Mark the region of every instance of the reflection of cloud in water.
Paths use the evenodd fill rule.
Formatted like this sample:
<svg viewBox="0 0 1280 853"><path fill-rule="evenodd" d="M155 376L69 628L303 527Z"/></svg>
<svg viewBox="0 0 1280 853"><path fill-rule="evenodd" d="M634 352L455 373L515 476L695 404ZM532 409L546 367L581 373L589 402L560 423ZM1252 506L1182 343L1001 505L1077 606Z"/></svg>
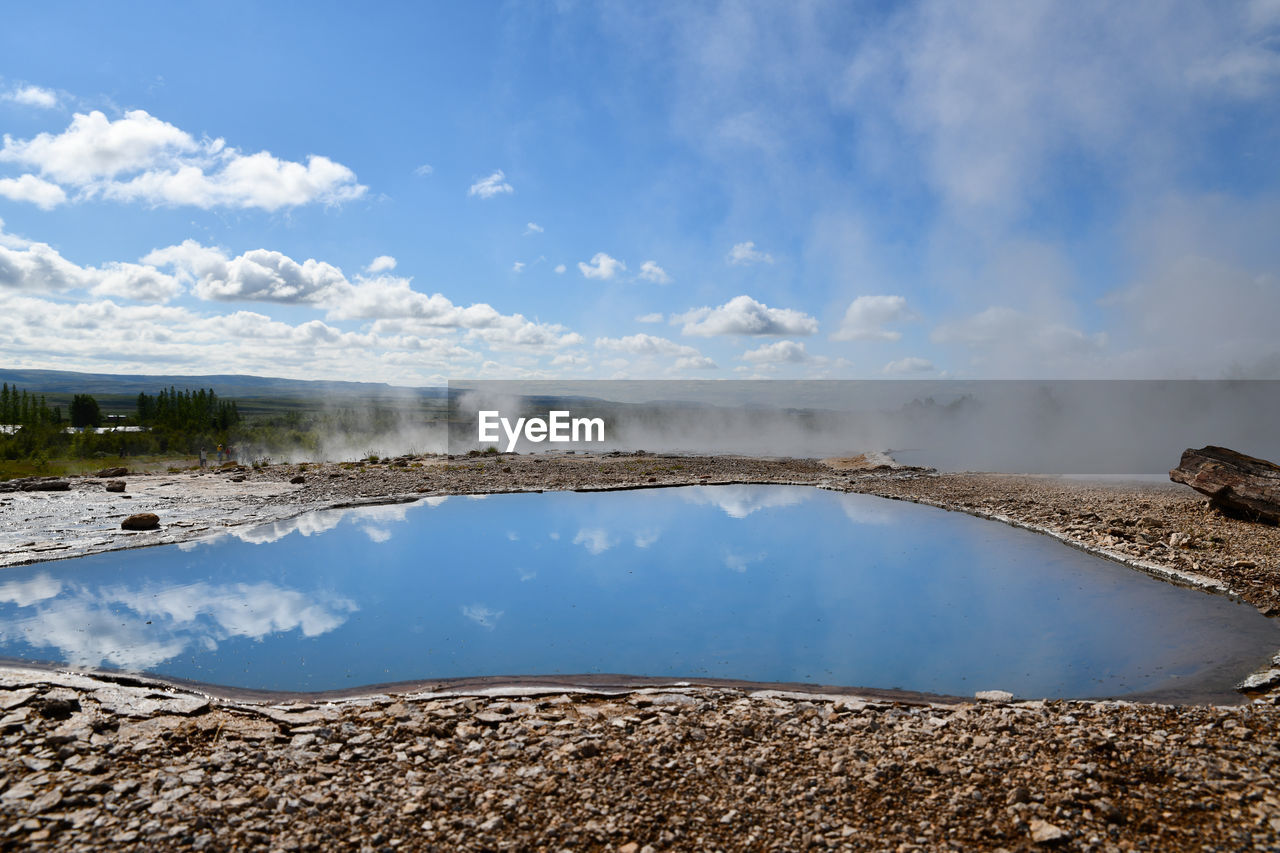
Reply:
<svg viewBox="0 0 1280 853"><path fill-rule="evenodd" d="M41 573L27 580L0 583L0 601L13 603L21 607L29 606L36 602L54 597L60 593L63 585L61 581L53 578L45 572Z"/></svg>
<svg viewBox="0 0 1280 853"><path fill-rule="evenodd" d="M372 542L381 544L389 541L392 537L391 531L367 525L362 528L364 532Z"/></svg>
<svg viewBox="0 0 1280 853"><path fill-rule="evenodd" d="M766 558L767 554L762 552L754 555L744 555L727 552L724 558L724 562L726 567L734 571L741 573L745 572L749 565L762 561Z"/></svg>
<svg viewBox="0 0 1280 853"><path fill-rule="evenodd" d="M290 519L229 531L230 535L252 544L267 544L278 541L295 532L305 536L320 534L336 528L343 521L358 523L362 521L374 522L364 529L374 542L383 542L391 537L388 531L382 539L368 531L385 524L406 521L408 504L396 504L310 512Z"/></svg>
<svg viewBox="0 0 1280 853"><path fill-rule="evenodd" d="M868 505L868 496L862 495L839 495L842 510L848 519L857 524L886 525L895 523L895 516L890 507Z"/></svg>
<svg viewBox="0 0 1280 853"><path fill-rule="evenodd" d="M634 541L635 547L643 549L648 547L656 542L660 536L660 531L654 530L648 530L636 533Z"/></svg>
<svg viewBox="0 0 1280 853"><path fill-rule="evenodd" d="M486 629L493 630L496 626L497 620L503 615L504 611L495 611L481 604L476 604L468 606L463 606L461 610L464 616Z"/></svg>
<svg viewBox="0 0 1280 853"><path fill-rule="evenodd" d="M299 629L305 637L315 637L338 628L357 607L353 601L336 596L306 593L265 582L253 584L212 584L204 582L175 587L111 587L95 589L75 585L55 601L45 597L29 617L10 620L11 629L3 633L38 647L56 647L66 661L78 666L110 665L135 670L149 669L194 647L213 651L221 640L237 637L259 640L271 633Z"/></svg>
<svg viewBox="0 0 1280 853"><path fill-rule="evenodd" d="M585 528L578 531L573 541L575 545L582 544L591 555L598 555L610 549L616 544L609 536L608 532L600 528Z"/></svg>
<svg viewBox="0 0 1280 853"><path fill-rule="evenodd" d="M758 511L770 508L792 506L807 500L810 496L806 490L791 486L708 486L680 490L683 498L689 503L716 506L733 518L744 518Z"/></svg>
<svg viewBox="0 0 1280 853"><path fill-rule="evenodd" d="M430 507L437 507L444 503L448 499L449 495L440 495L436 496L433 496L422 498L420 502L425 504Z"/></svg>

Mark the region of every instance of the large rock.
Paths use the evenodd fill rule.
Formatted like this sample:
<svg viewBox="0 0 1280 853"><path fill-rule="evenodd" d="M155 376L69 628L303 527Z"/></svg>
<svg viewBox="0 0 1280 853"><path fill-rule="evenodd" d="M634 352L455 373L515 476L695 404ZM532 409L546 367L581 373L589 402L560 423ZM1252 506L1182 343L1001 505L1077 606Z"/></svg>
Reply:
<svg viewBox="0 0 1280 853"><path fill-rule="evenodd" d="M126 490L126 485L125 481L117 480L113 480L106 483L105 488L105 492L122 493Z"/></svg>
<svg viewBox="0 0 1280 853"><path fill-rule="evenodd" d="M158 529L160 525L158 516L153 513L141 513L127 516L121 523L121 528L125 530L132 530L136 531Z"/></svg>
<svg viewBox="0 0 1280 853"><path fill-rule="evenodd" d="M127 468L123 467L110 467L96 472L93 476L97 478L115 478L125 476L128 472Z"/></svg>
<svg viewBox="0 0 1280 853"><path fill-rule="evenodd" d="M1274 524L1280 523L1280 466L1221 447L1207 446L1200 449L1188 449L1183 453L1178 467L1170 471L1171 480L1188 485L1210 498L1210 505L1229 515L1246 519Z"/></svg>
<svg viewBox="0 0 1280 853"><path fill-rule="evenodd" d="M27 492L44 491L68 491L70 488L70 481L58 479L40 479L29 481L21 486L21 491Z"/></svg>

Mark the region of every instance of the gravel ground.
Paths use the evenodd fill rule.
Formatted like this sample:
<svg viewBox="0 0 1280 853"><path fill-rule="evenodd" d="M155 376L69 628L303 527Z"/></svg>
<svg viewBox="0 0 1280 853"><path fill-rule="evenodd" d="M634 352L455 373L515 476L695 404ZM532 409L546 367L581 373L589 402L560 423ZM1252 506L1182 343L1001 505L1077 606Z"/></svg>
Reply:
<svg viewBox="0 0 1280 853"><path fill-rule="evenodd" d="M1261 692L1239 707L1165 706L1110 702L928 702L694 686L615 692L548 688L467 689L273 705L208 695L143 681L11 668L0 670L0 841L6 849L346 849L531 850L943 849L1280 850L1279 697ZM68 491L0 494L0 559L9 564L205 535L228 525L282 519L305 509L435 494L750 482L811 484L925 502L1022 524L1153 573L1175 573L1182 582L1218 586L1273 614L1280 603L1280 531L1211 513L1194 491L1169 485L1085 483L1051 478L932 473L882 466L884 460L778 460L649 456L404 458L374 465L277 466L126 478L131 499L103 491L101 480L71 480ZM160 532L117 533L123 515L145 509L162 515Z"/></svg>

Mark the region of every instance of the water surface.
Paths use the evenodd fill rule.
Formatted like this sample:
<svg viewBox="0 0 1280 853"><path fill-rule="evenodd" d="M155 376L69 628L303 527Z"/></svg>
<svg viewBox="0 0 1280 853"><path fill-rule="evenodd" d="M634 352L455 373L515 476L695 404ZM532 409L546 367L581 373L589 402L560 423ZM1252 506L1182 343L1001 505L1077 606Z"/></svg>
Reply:
<svg viewBox="0 0 1280 853"><path fill-rule="evenodd" d="M254 689L317 691L404 680L482 676L602 673L893 688L962 695L999 688L1027 697L1117 696L1170 690L1166 695L1231 695L1231 686L1280 648L1280 628L1247 605L1159 581L1033 533L930 507L803 487L721 486L614 492L431 498L416 504L319 512L198 542L110 553L5 570L0 576L0 656L144 672Z"/></svg>

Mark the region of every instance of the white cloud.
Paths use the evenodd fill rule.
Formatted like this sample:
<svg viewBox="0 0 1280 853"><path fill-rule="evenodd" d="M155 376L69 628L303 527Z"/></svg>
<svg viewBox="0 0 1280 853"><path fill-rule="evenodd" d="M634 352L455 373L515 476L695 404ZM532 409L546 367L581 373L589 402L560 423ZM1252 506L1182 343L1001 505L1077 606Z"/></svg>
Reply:
<svg viewBox="0 0 1280 853"><path fill-rule="evenodd" d="M915 318L907 307L905 297L893 295L858 296L848 306L840 328L830 337L834 341L895 341L901 338L900 332L883 328L886 324L907 321Z"/></svg>
<svg viewBox="0 0 1280 853"><path fill-rule="evenodd" d="M525 234L526 235L538 233L539 234L544 232L544 228L531 221L527 223Z"/></svg>
<svg viewBox="0 0 1280 853"><path fill-rule="evenodd" d="M28 85L13 89L4 95L3 99L28 106L32 106L45 109L50 109L58 107L58 98L57 93L49 89L33 85Z"/></svg>
<svg viewBox="0 0 1280 853"><path fill-rule="evenodd" d="M27 243L20 248L11 248L0 242L0 290L6 289L50 294L68 291L84 291L99 296L114 296L139 301L166 301L181 292L182 286L178 280L150 266L116 262L109 263L100 268L80 266L68 260L46 243Z"/></svg>
<svg viewBox="0 0 1280 853"><path fill-rule="evenodd" d="M763 345L755 349L744 352L741 358L746 361L756 364L802 363L809 358L803 343L786 340L782 340L774 343Z"/></svg>
<svg viewBox="0 0 1280 853"><path fill-rule="evenodd" d="M522 272L526 264L523 262L517 261L513 263L512 272L518 273Z"/></svg>
<svg viewBox="0 0 1280 853"><path fill-rule="evenodd" d="M701 355L695 348L677 343L668 339L643 333L617 338L600 337L594 342L597 348L644 356L682 356L693 357Z"/></svg>
<svg viewBox="0 0 1280 853"><path fill-rule="evenodd" d="M659 312L655 312L637 316L634 318L636 322L649 324L662 322L664 318L663 314Z"/></svg>
<svg viewBox="0 0 1280 853"><path fill-rule="evenodd" d="M809 496L804 491L785 486L763 486L753 487L731 486L705 486L680 489L680 497L690 504L715 506L731 517L741 519L760 511L772 508L792 506L808 500Z"/></svg>
<svg viewBox="0 0 1280 853"><path fill-rule="evenodd" d="M468 191L468 196L478 196L482 199L489 199L501 194L509 194L514 192L513 186L505 181L505 175L502 170L498 170L471 185Z"/></svg>
<svg viewBox="0 0 1280 853"><path fill-rule="evenodd" d="M422 164L413 170L413 174L414 174L420 177L428 177L432 175L435 169L429 164Z"/></svg>
<svg viewBox="0 0 1280 853"><path fill-rule="evenodd" d="M376 274L393 270L397 267L397 262L394 257L387 255L382 255L373 259L365 269L369 274Z"/></svg>
<svg viewBox="0 0 1280 853"><path fill-rule="evenodd" d="M604 529L596 528L585 528L578 531L573 541L574 545L582 545L591 555L596 556L614 547L617 543Z"/></svg>
<svg viewBox="0 0 1280 853"><path fill-rule="evenodd" d="M636 548L645 549L657 542L662 532L658 530L647 530L636 533L634 539L634 545Z"/></svg>
<svg viewBox="0 0 1280 853"><path fill-rule="evenodd" d="M741 295L716 308L705 307L694 309L680 315L673 316L671 323L683 323L682 334L698 336L741 335L775 336L790 335L810 335L816 333L818 326L816 319L802 312L791 309L770 308L746 295Z"/></svg>
<svg viewBox="0 0 1280 853"><path fill-rule="evenodd" d="M756 263L773 263L774 259L770 254L756 249L754 241L749 241L736 244L732 247L726 258L727 262L732 265L748 265Z"/></svg>
<svg viewBox="0 0 1280 853"><path fill-rule="evenodd" d="M65 202L67 198L65 191L57 185L29 174L24 174L17 178L0 178L0 195L14 201L31 203L44 210L49 210Z"/></svg>
<svg viewBox="0 0 1280 853"><path fill-rule="evenodd" d="M350 287L339 268L312 258L300 263L279 252L263 249L252 250L229 260L221 251L204 247L190 239L180 245L153 251L143 258L143 262L159 267L172 266L180 279L193 282L193 290L201 299L229 301L262 301L282 303L322 303Z"/></svg>
<svg viewBox="0 0 1280 853"><path fill-rule="evenodd" d="M602 252L598 252L591 259L590 263L580 262L577 265L583 276L589 279L609 280L615 277L618 273L626 270L626 264Z"/></svg>
<svg viewBox="0 0 1280 853"><path fill-rule="evenodd" d="M562 274L566 272L567 268L565 264L561 263L562 264L557 264L554 268L554 272L558 274Z"/></svg>
<svg viewBox="0 0 1280 853"><path fill-rule="evenodd" d="M891 375L909 375L934 371L935 367L931 361L917 357L907 357L887 363L883 369L883 373Z"/></svg>
<svg viewBox="0 0 1280 853"><path fill-rule="evenodd" d="M0 160L36 169L42 178L80 190L77 199L97 197L159 205L191 205L204 208L219 206L272 210L315 202L337 203L361 197L366 191L350 169L325 157L313 155L304 163L281 160L265 151L246 155L219 139L196 141L191 135L138 109L113 122L100 111L75 115L69 127L60 134L42 133L29 140L18 140L6 134Z"/></svg>
<svg viewBox="0 0 1280 853"><path fill-rule="evenodd" d="M718 366L713 359L708 357L699 355L700 356L683 356L676 359L674 366L676 370L709 370L718 369Z"/></svg>
<svg viewBox="0 0 1280 853"><path fill-rule="evenodd" d="M497 622L503 615L505 611L496 611L482 604L476 604L468 606L464 606L460 609L464 616L484 628L492 630L496 627Z"/></svg>
<svg viewBox="0 0 1280 853"><path fill-rule="evenodd" d="M668 273L654 261L650 260L643 263L639 275L640 279L658 284L669 284L672 280Z"/></svg>
<svg viewBox="0 0 1280 853"><path fill-rule="evenodd" d="M760 553L752 555L742 554L738 554L731 552L726 552L724 559L724 564L727 568L740 573L744 573L751 564L763 561L768 555L764 553Z"/></svg>

